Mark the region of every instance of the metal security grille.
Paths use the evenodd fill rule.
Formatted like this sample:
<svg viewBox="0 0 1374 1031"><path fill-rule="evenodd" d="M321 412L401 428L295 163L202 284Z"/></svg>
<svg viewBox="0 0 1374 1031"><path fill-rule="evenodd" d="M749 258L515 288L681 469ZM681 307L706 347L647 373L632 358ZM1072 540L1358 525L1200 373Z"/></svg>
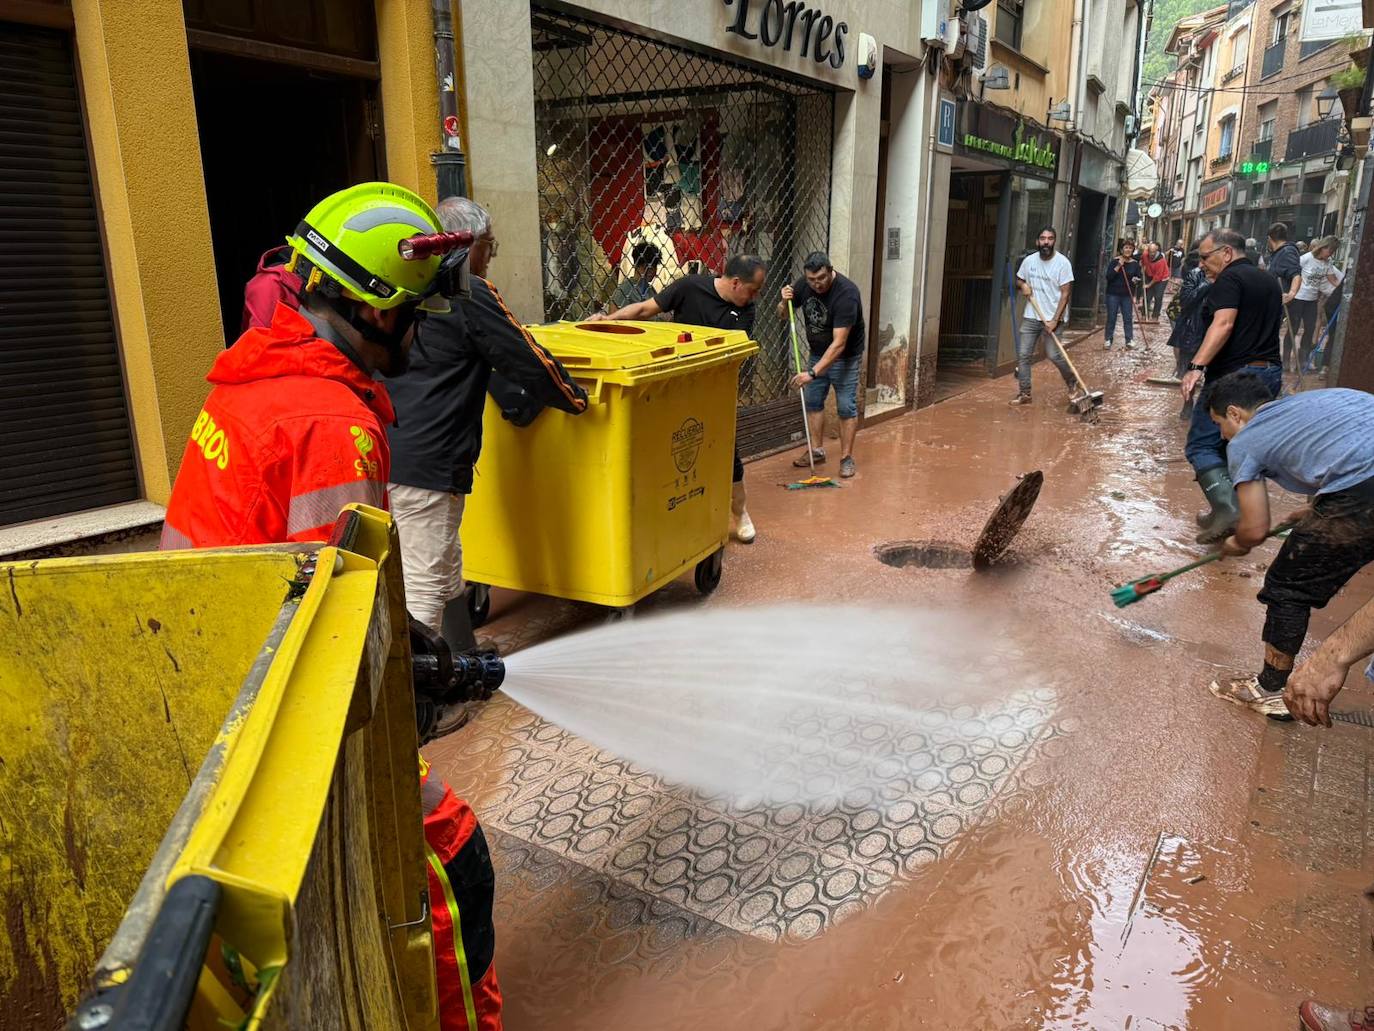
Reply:
<svg viewBox="0 0 1374 1031"><path fill-rule="evenodd" d="M101 238L92 187L70 41L64 33L0 22L0 440L0 525L133 500L139 493L120 361L114 333Z"/></svg>
<svg viewBox="0 0 1374 1031"><path fill-rule="evenodd" d="M661 256L654 291L686 273L720 273L732 254L757 254L769 264L766 285L758 300L754 334L762 351L741 370L739 448L748 457L791 442L801 434L799 403L787 387L792 363L787 325L774 314L780 287L800 276L805 254L828 247L833 94L808 85L535 6L532 12L538 177L542 225L544 304L548 319L576 319L637 300L632 256L637 243L651 243Z"/></svg>

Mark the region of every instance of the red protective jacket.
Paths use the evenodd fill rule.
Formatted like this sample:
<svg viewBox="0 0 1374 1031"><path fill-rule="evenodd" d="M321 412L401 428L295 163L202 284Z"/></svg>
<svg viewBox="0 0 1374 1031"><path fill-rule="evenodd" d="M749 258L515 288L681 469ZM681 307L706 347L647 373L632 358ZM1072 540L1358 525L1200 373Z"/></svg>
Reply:
<svg viewBox="0 0 1374 1031"><path fill-rule="evenodd" d="M168 506L161 543L163 549L325 540L342 507L353 501L383 507L390 462L385 428L395 420L387 390L360 370L332 344L316 337L312 325L297 312L278 304L269 327L249 329L233 347L219 354L207 378L214 386L194 424Z"/></svg>

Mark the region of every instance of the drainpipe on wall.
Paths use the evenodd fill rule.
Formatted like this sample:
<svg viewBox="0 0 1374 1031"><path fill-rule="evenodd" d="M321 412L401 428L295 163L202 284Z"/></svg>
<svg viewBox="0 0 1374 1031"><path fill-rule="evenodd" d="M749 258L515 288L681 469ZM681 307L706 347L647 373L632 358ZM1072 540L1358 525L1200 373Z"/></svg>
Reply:
<svg viewBox="0 0 1374 1031"><path fill-rule="evenodd" d="M465 157L461 147L461 132L456 85L455 54L455 37L450 0L432 0L432 11L440 119L440 150L431 154L431 162L435 166L438 198L466 195Z"/></svg>
<svg viewBox="0 0 1374 1031"><path fill-rule="evenodd" d="M928 74L927 85L931 95L931 102L927 111L928 141L925 158L926 169L924 214L922 224L921 272L922 282L918 303L917 324L917 344L916 351L917 373L914 379L910 406L914 410L919 392L920 360L924 352L926 310L929 285L925 280L925 271L930 269L931 224L938 135L938 106L940 90L940 63L942 56L940 51L930 51L925 62Z"/></svg>

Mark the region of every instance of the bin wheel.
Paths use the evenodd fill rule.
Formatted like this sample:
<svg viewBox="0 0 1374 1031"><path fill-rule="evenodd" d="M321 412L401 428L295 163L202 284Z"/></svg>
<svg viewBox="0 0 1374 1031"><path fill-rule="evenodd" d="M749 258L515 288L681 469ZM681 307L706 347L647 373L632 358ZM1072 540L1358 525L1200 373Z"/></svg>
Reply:
<svg viewBox="0 0 1374 1031"><path fill-rule="evenodd" d="M704 595L710 595L718 586L721 580L723 569L723 549L716 551L699 562L695 569L695 584L699 592Z"/></svg>
<svg viewBox="0 0 1374 1031"><path fill-rule="evenodd" d="M467 603L472 629L477 629L485 624L490 614L491 598L490 588L484 584L469 582L467 594Z"/></svg>
<svg viewBox="0 0 1374 1031"><path fill-rule="evenodd" d="M632 620L635 615L635 604L622 607L605 607L602 622L608 625Z"/></svg>

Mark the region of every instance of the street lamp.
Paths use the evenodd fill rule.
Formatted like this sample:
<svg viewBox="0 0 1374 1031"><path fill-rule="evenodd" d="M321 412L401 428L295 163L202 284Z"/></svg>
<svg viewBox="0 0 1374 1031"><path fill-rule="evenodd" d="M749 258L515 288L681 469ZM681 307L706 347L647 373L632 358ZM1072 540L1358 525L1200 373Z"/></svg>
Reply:
<svg viewBox="0 0 1374 1031"><path fill-rule="evenodd" d="M1335 103L1339 98L1338 92L1332 87L1328 85L1316 98L1316 108L1319 119L1326 120L1330 115Z"/></svg>

